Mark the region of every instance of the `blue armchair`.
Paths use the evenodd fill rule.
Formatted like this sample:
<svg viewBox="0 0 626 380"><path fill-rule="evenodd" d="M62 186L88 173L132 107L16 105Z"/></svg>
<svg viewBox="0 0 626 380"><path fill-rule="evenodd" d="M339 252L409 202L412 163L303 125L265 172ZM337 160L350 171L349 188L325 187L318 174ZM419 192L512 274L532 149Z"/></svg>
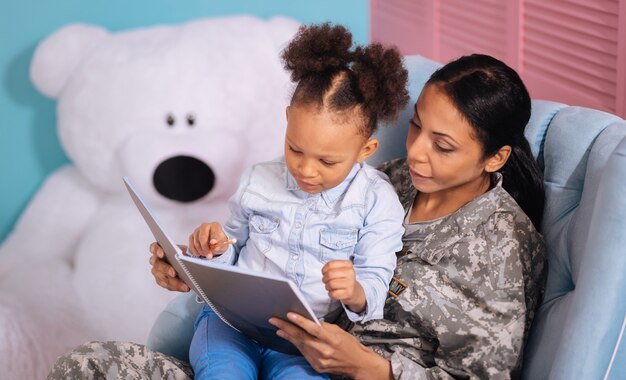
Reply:
<svg viewBox="0 0 626 380"><path fill-rule="evenodd" d="M548 253L549 271L544 300L536 316L525 351L523 375L525 379L626 379L626 373L626 221L626 121L614 115L595 110L534 99L531 119L527 128L526 135L545 175L546 200L543 227ZM192 294L184 294L173 300L157 319L148 341L148 347L185 360L193 331L193 320L200 308ZM406 57L412 102L401 115L395 128L380 128L381 148L370 161L374 165L406 154L404 140L413 105L426 80L439 64L417 55Z"/></svg>

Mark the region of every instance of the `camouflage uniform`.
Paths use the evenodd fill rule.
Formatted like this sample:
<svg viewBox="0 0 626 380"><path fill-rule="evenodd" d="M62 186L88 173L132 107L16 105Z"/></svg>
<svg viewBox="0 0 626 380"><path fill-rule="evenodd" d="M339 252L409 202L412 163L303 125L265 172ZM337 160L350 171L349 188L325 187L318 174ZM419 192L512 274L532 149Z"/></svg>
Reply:
<svg viewBox="0 0 626 380"><path fill-rule="evenodd" d="M493 188L450 215L433 224L425 240L405 241L404 248L398 255L398 263L385 308L384 319L355 325L346 318L337 322L360 338L363 343L390 361L395 379L442 379L459 378L482 379L486 378L505 379L518 376L522 358L522 350L531 320L542 294L545 277L545 252L543 240L528 218L502 186L502 177L496 173ZM91 343L59 359L48 379L81 378L96 378L108 375L112 378L183 378L192 374L188 364L130 343ZM394 160L381 168L390 178L406 211L410 208L416 195L404 160Z"/></svg>
<svg viewBox="0 0 626 380"><path fill-rule="evenodd" d="M193 372L189 364L167 355L150 350L142 345L124 342L89 342L76 348L71 352L64 355L59 358L48 375L47 379L129 379L152 379L185 380L193 379Z"/></svg>
<svg viewBox="0 0 626 380"><path fill-rule="evenodd" d="M388 296L384 319L354 326L351 331L375 351L391 361L394 376L398 379L494 378L509 378L517 376L521 364L523 344L536 308L542 294L546 270L544 240L517 204L503 188L501 175L496 173L494 187L454 213L443 218L423 241L405 242L403 251L399 253L396 273L390 289L396 294ZM417 192L412 185L405 160L396 160L386 164L381 168L390 178L406 211L410 208Z"/></svg>

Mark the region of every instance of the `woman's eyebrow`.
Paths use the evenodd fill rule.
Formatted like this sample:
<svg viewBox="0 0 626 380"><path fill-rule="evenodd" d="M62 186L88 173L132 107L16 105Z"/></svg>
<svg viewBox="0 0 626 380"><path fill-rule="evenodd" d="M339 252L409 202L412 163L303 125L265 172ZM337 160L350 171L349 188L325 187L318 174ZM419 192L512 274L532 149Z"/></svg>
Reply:
<svg viewBox="0 0 626 380"><path fill-rule="evenodd" d="M421 121L419 115L417 107L417 103L415 103L414 106L414 116L410 119L410 123L413 124L417 124L414 119L416 119L418 123L419 122Z"/></svg>
<svg viewBox="0 0 626 380"><path fill-rule="evenodd" d="M440 136L447 139L452 140L450 141L457 145L460 145L453 137L447 134L440 132L431 132L435 135Z"/></svg>
<svg viewBox="0 0 626 380"><path fill-rule="evenodd" d="M454 144L459 145L459 144L453 137L448 134L440 132L433 131L432 133L435 135L450 139ZM414 118L415 120L416 118L419 123L421 121L419 115L417 105L417 103L415 103L414 108L414 116L410 121L412 124L416 124Z"/></svg>

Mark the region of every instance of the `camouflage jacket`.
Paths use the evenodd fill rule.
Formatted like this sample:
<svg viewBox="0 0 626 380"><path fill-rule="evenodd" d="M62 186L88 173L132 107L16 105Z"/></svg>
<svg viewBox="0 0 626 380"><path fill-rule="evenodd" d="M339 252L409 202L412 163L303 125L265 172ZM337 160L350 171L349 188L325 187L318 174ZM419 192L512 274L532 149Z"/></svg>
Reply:
<svg viewBox="0 0 626 380"><path fill-rule="evenodd" d="M364 343L391 361L394 377L398 379L509 378L518 376L522 358L523 347L530 323L543 291L546 269L543 237L535 230L531 222L513 199L502 187L502 176L496 173L496 183L493 188L442 220L424 241L407 242L398 257L395 281L390 289L398 294L387 298L384 319L354 326L351 331ZM381 168L390 178L406 211L410 208L417 193L411 182L406 163L403 159L389 162Z"/></svg>

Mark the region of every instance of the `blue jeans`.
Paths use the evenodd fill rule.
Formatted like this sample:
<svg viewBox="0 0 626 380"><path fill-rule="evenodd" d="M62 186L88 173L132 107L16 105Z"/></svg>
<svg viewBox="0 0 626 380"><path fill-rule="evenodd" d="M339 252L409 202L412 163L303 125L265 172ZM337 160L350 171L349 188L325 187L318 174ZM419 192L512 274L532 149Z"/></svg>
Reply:
<svg viewBox="0 0 626 380"><path fill-rule="evenodd" d="M208 306L204 306L195 323L195 331L190 348L189 357L196 379L232 379L241 380L248 379L252 380L263 379L330 379L327 375L317 373L301 355L290 355L278 352L265 347L252 340L225 324Z"/></svg>

